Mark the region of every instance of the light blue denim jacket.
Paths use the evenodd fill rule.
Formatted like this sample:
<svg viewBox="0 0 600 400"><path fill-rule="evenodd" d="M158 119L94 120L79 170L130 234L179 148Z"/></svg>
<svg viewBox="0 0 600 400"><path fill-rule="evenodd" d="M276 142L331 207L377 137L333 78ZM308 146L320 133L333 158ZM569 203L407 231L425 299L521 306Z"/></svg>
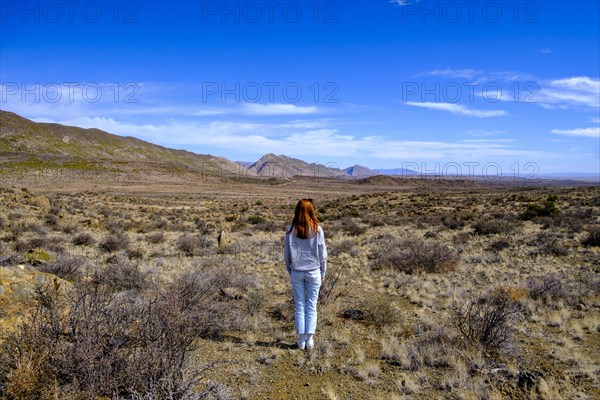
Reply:
<svg viewBox="0 0 600 400"><path fill-rule="evenodd" d="M327 252L324 235L322 228L318 226L317 234L310 233L309 238L305 239L300 239L292 232L290 232L291 225L286 228L286 233L284 249L284 257L288 274L293 270L298 271L308 271L320 268L322 278L324 278L327 268Z"/></svg>

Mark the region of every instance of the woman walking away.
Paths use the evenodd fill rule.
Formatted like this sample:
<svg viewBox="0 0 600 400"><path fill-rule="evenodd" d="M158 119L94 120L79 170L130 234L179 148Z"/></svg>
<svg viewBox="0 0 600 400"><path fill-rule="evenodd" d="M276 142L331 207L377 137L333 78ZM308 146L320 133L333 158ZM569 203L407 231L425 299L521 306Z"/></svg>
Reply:
<svg viewBox="0 0 600 400"><path fill-rule="evenodd" d="M295 305L295 314L296 332L298 336L298 348L312 350L314 346L313 334L315 334L317 318L317 303L319 291L327 269L326 261L327 253L323 231L319 224L311 199L302 199L296 205L293 222L286 230L284 250L284 257L287 269L293 289Z"/></svg>

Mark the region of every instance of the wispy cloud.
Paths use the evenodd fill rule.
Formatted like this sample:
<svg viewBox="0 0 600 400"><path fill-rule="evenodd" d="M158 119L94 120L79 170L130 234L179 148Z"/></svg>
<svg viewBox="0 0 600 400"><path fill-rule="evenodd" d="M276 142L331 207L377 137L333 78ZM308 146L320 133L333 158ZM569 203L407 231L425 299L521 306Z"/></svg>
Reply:
<svg viewBox="0 0 600 400"><path fill-rule="evenodd" d="M448 68L441 70L435 70L429 71L422 75L437 76L451 78L457 78L472 79L481 75L484 72L482 71L471 69L459 69Z"/></svg>
<svg viewBox="0 0 600 400"><path fill-rule="evenodd" d="M291 131L281 128L282 124L260 124L220 121L202 123L197 121L173 122L158 125L154 124L137 125L106 118L83 117L75 120L46 121L85 127L96 127L117 134L137 137L155 143L171 147L188 148L193 145L202 148L216 149L220 152L233 151L237 153L244 152L249 154L270 152L300 157L322 157L331 160L339 157L368 158L404 161L409 160L433 160L448 159L461 160L497 157L515 157L531 158L548 157L553 155L542 151L526 150L515 147L510 140L471 140L454 142L446 141L422 141L400 140L390 137L372 135L364 136L343 132L337 128L329 126L316 129L298 129Z"/></svg>
<svg viewBox="0 0 600 400"><path fill-rule="evenodd" d="M467 116L467 117L486 118L495 117L507 115L506 111L502 110L484 110L472 109L460 104L448 103L422 102L405 102L407 105L438 110L449 112L456 115Z"/></svg>
<svg viewBox="0 0 600 400"><path fill-rule="evenodd" d="M557 134L573 136L577 136L595 138L600 138L600 127L595 127L591 128L581 128L566 130L554 129L551 131L553 134Z"/></svg>
<svg viewBox="0 0 600 400"><path fill-rule="evenodd" d="M292 104L281 104L271 103L267 104L247 103L242 106L243 112L249 115L257 115L261 116L274 115L289 115L312 114L318 112L318 108L315 106L299 106Z"/></svg>
<svg viewBox="0 0 600 400"><path fill-rule="evenodd" d="M541 82L539 93L534 96L540 100L540 105L549 108L566 108L586 106L592 108L600 108L600 80L584 76L578 77L572 77Z"/></svg>
<svg viewBox="0 0 600 400"><path fill-rule="evenodd" d="M412 4L418 3L422 0L390 0L390 2L399 6L406 6Z"/></svg>
<svg viewBox="0 0 600 400"><path fill-rule="evenodd" d="M545 54L551 54L553 53L552 49L551 49L547 47L543 47L540 49L540 53Z"/></svg>

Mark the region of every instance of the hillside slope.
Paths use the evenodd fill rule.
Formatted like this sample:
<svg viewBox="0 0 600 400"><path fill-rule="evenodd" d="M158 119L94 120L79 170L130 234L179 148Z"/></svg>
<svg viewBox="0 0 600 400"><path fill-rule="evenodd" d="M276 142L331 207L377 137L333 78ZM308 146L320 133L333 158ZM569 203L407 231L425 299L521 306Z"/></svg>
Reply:
<svg viewBox="0 0 600 400"><path fill-rule="evenodd" d="M248 168L251 173L264 177L271 177L288 178L296 175L314 177L345 178L351 177L342 170L315 163L308 163L302 160L281 155L276 155L269 153L262 157Z"/></svg>
<svg viewBox="0 0 600 400"><path fill-rule="evenodd" d="M171 149L131 137L118 136L98 129L87 129L51 123L37 123L10 112L0 111L0 161L10 164L33 167L64 166L73 168L102 169L118 166L122 167L129 164L143 165L161 169L174 170L189 170L212 174L237 173L251 174L243 166L221 157L196 154L188 151Z"/></svg>

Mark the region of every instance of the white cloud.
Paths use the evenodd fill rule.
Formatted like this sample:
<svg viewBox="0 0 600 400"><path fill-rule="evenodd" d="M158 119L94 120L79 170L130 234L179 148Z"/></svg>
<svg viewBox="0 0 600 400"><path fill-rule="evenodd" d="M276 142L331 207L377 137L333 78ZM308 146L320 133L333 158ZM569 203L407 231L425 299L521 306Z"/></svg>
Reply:
<svg viewBox="0 0 600 400"><path fill-rule="evenodd" d="M591 118L591 120L590 121L595 124L600 124L600 118Z"/></svg>
<svg viewBox="0 0 600 400"><path fill-rule="evenodd" d="M545 54L551 54L553 53L552 49L551 49L547 47L543 47L540 49L540 53Z"/></svg>
<svg viewBox="0 0 600 400"><path fill-rule="evenodd" d="M132 136L168 147L187 148L194 146L199 149L206 148L208 152L226 153L228 152L253 154L257 153L269 153L284 154L295 157L348 158L368 158L394 160L439 160L443 159L466 160L504 157L538 159L542 157L548 158L553 155L542 151L524 150L514 147L509 140L479 140L456 142L398 140L392 137L374 136L361 136L343 132L331 127L316 129L300 129L290 132L280 124L261 124L220 121L208 123L195 121L171 122L162 125L146 124L137 125L118 121L110 118L82 117L77 119L45 122L55 122L88 128L95 127L115 134Z"/></svg>
<svg viewBox="0 0 600 400"><path fill-rule="evenodd" d="M395 4L399 6L406 6L410 4L413 4L418 3L422 0L390 0L390 2Z"/></svg>
<svg viewBox="0 0 600 400"><path fill-rule="evenodd" d="M477 76L481 75L483 72L478 70L470 69L457 69L447 68L443 70L433 70L426 73L425 75L438 76L452 78L461 78L472 79Z"/></svg>
<svg viewBox="0 0 600 400"><path fill-rule="evenodd" d="M485 118L503 116L508 114L503 110L483 110L471 109L463 105L451 103L420 102L406 102L407 105L438 110L449 112L453 114L457 115L480 118Z"/></svg>
<svg viewBox="0 0 600 400"><path fill-rule="evenodd" d="M586 76L574 77L541 82L539 92L533 97L539 99L540 105L546 108L560 108L564 109L568 108L585 106L592 108L596 108L600 107L600 80L591 78Z"/></svg>
<svg viewBox="0 0 600 400"><path fill-rule="evenodd" d="M297 106L293 104L279 104L273 103L267 104L247 103L242 106L242 110L245 114L262 116L273 115L287 115L310 114L318 112L317 106Z"/></svg>
<svg viewBox="0 0 600 400"><path fill-rule="evenodd" d="M573 136L578 136L594 138L600 138L600 127L596 127L592 128L580 128L567 130L553 129L551 132L555 134L559 134Z"/></svg>

